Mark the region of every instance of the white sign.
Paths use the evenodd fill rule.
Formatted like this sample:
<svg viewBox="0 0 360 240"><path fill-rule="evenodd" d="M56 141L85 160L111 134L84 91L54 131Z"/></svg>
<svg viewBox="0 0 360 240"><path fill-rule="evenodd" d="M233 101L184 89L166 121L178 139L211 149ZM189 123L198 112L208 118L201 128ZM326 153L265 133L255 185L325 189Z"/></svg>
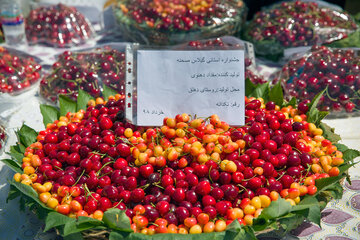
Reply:
<svg viewBox="0 0 360 240"><path fill-rule="evenodd" d="M136 124L140 126L157 126L161 125L164 117L175 117L177 114L186 113L200 117L207 117L213 114L219 115L220 119L232 125L244 125L245 119L245 102L244 98L245 94L244 73L244 50L210 51L183 51L139 50L137 54L137 119Z"/></svg>

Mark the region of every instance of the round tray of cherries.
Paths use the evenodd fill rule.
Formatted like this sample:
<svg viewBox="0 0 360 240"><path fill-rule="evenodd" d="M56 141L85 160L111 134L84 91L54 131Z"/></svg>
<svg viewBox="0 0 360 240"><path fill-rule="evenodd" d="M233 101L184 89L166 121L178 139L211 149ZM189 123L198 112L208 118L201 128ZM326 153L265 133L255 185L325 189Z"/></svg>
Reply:
<svg viewBox="0 0 360 240"><path fill-rule="evenodd" d="M162 0L158 1L152 0L140 0L136 1L128 0L120 0L114 9L118 24L122 32L127 39L141 43L163 45L175 44L193 40L209 38L226 35L231 35L241 30L243 22L245 22L247 10L243 0L233 0L229 1L219 0L211 0L199 1L193 0L189 1L185 0L175 1Z"/></svg>
<svg viewBox="0 0 360 240"><path fill-rule="evenodd" d="M325 46L314 46L304 55L288 62L281 70L278 79L283 83L287 98L296 97L301 101L307 99L312 99L316 94L325 89L326 91L319 103L320 110L325 111L331 111L330 117L338 117L358 115L358 107L360 104L360 66L359 64L360 58L357 50L329 48Z"/></svg>
<svg viewBox="0 0 360 240"><path fill-rule="evenodd" d="M161 127L136 127L119 119L120 95L92 99L86 104L79 94L78 102L69 101L60 105L60 112L68 112L59 118L58 109L48 108L44 120L47 129L37 132L24 124L17 133L19 140L12 153L14 158L4 162L16 172L10 184L9 200L21 195L26 208L31 206L45 218L45 231L55 227L62 236L74 236L78 239L226 239L252 239L271 230L283 234L301 224L305 219L320 225L320 212L332 198L339 198L342 194L340 181L345 178L347 169L354 165L350 162L360 154L357 150L348 149L345 145L334 143L340 139L328 126L318 121L322 116L315 106L321 95L317 96L310 104L297 105L283 101L281 85L271 89L267 83L253 88L246 100L246 125L239 127L230 126L215 114L205 119L192 117L185 113L165 118ZM65 109L77 109L71 113Z"/></svg>
<svg viewBox="0 0 360 240"><path fill-rule="evenodd" d="M350 34L356 31L358 27L355 21L350 15L345 12L340 11L321 6L314 2L292 1L294 2L283 2L272 7L264 10L257 13L247 26L244 33L244 38L253 43L257 54L270 57L281 57L285 48L299 47L304 46L311 46L317 44L329 43L346 38Z"/></svg>
<svg viewBox="0 0 360 240"><path fill-rule="evenodd" d="M56 47L70 47L85 43L88 39L93 38L95 34L90 23L88 21L75 7L71 7L61 4L44 7L40 7L32 10L26 20L26 33L27 39L30 44L44 43Z"/></svg>
<svg viewBox="0 0 360 240"><path fill-rule="evenodd" d="M18 94L28 89L36 83L40 78L41 69L41 65L37 63L33 57L22 52L16 50L5 48L0 46L0 93Z"/></svg>
<svg viewBox="0 0 360 240"><path fill-rule="evenodd" d="M40 95L51 102L56 102L58 98L58 95L65 95L72 99L76 100L78 94L78 90L81 89L85 91L94 97L100 96L102 89L106 86L124 95L125 89L125 51L123 47L113 47L110 45L105 45L107 46L86 51L76 52L65 51L65 52L58 56L57 60L52 66L51 71L53 71L40 81Z"/></svg>

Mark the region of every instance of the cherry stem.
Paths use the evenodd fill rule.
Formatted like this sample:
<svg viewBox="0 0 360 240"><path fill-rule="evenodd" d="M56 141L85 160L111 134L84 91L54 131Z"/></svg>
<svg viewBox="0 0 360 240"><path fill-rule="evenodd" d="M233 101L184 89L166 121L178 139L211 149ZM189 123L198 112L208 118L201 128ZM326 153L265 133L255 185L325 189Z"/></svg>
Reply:
<svg viewBox="0 0 360 240"><path fill-rule="evenodd" d="M157 183L153 185L162 189L166 189L165 188L159 185L158 184L159 183Z"/></svg>
<svg viewBox="0 0 360 240"><path fill-rule="evenodd" d="M325 92L327 97L332 101L337 101L337 99L331 97L328 91L328 87L327 86Z"/></svg>
<svg viewBox="0 0 360 240"><path fill-rule="evenodd" d="M81 177L82 177L85 172L85 170L83 170L81 174L75 183L76 184L71 185L74 186L79 182Z"/></svg>
<svg viewBox="0 0 360 240"><path fill-rule="evenodd" d="M308 173L309 173L311 169L311 167L310 163L307 169L307 171L304 177L303 175L299 181L300 184L302 182L304 178L306 178Z"/></svg>
<svg viewBox="0 0 360 240"><path fill-rule="evenodd" d="M245 188L247 187L245 187L240 184L236 185L246 191L249 196L249 193L247 189Z"/></svg>
<svg viewBox="0 0 360 240"><path fill-rule="evenodd" d="M116 208L123 200L122 198L116 205L111 208Z"/></svg>
<svg viewBox="0 0 360 240"><path fill-rule="evenodd" d="M209 178L212 184L213 183L214 183L211 177L210 173L212 169L212 166L210 166L209 171Z"/></svg>
<svg viewBox="0 0 360 240"><path fill-rule="evenodd" d="M91 192L87 186L86 182L84 185L84 190L86 191L87 195L88 196L92 197L97 203L98 200L94 198L94 197L90 194L94 192Z"/></svg>
<svg viewBox="0 0 360 240"><path fill-rule="evenodd" d="M96 175L100 175L99 174L104 167L110 164L114 163L114 161L110 161L106 163L100 168L96 174ZM105 175L107 175L106 173Z"/></svg>
<svg viewBox="0 0 360 240"><path fill-rule="evenodd" d="M276 179L277 181L283 177L286 173L285 170L284 172L281 176Z"/></svg>

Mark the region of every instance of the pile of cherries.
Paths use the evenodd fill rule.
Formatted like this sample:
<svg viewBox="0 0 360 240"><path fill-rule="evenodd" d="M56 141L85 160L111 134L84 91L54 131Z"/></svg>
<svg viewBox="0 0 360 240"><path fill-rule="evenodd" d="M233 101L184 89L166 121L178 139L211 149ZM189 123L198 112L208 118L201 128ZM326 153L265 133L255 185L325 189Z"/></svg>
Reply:
<svg viewBox="0 0 360 240"><path fill-rule="evenodd" d="M289 97L295 97L301 100L312 99L318 93L327 87L327 92L322 97L319 104L321 110L338 112L345 111L349 113L353 112L356 107L360 105L360 96L358 91L360 88L360 59L354 50L333 49L323 46L315 46L305 56L296 60L289 61L283 68L280 74L279 78L284 85L285 90Z"/></svg>
<svg viewBox="0 0 360 240"><path fill-rule="evenodd" d="M217 38L213 39L205 40L191 41L189 42L185 45L181 45L180 49L188 49L193 50L191 49L206 50L221 50L238 49L241 45L235 40L231 38ZM266 81L262 76L255 73L255 69L256 67L255 65L250 58L246 57L245 58L245 79L249 78L254 84L261 84L266 83Z"/></svg>
<svg viewBox="0 0 360 240"><path fill-rule="evenodd" d="M238 128L231 127L216 115L204 119L196 118L192 119L188 114L180 114L173 118L164 118L163 126L156 128L137 128L121 121L118 113L122 102L118 97L111 97L106 102L101 98L90 101L87 110L74 113L69 113L47 126L46 130L40 131L36 142L26 148L22 166L24 170L23 174L18 173L14 175L15 181L32 186L38 193L41 201L49 207L60 213L73 217L86 216L101 220L105 211L111 208L117 208L125 211L131 222L131 226L134 231L146 234L165 233L197 233L218 231L224 231L227 225L236 220L243 224L252 225L254 217L258 217L262 210L281 197L293 205L299 203L302 196L316 194L315 179L339 175L339 165L343 164L342 153L329 141L322 136L322 130L306 120L307 102L299 103L299 109L285 107L281 109L272 102L264 103L262 99L246 98L246 125Z"/></svg>
<svg viewBox="0 0 360 240"><path fill-rule="evenodd" d="M19 56L19 54L11 52L7 49L3 47L0 47L0 93L17 93L22 91L28 88L35 83L40 79L41 66L31 57L25 56Z"/></svg>
<svg viewBox="0 0 360 240"><path fill-rule="evenodd" d="M31 11L29 15L26 19L26 29L25 27L28 42L32 44L43 43L58 47L69 47L83 43L94 35L92 28L84 16L73 7L66 6L62 4L58 4L47 7L40 7Z"/></svg>
<svg viewBox="0 0 360 240"><path fill-rule="evenodd" d="M357 29L357 24L347 13L338 11L328 8L319 6L314 2L309 2L296 1L292 2L284 2L264 11L258 12L250 23L247 30L247 36L252 42L272 41L279 42L281 46L288 48L289 47L310 46L315 44L328 43L341 39L346 38L348 33L351 33ZM271 42L268 47L271 48Z"/></svg>
<svg viewBox="0 0 360 240"><path fill-rule="evenodd" d="M135 1L131 0L124 0L120 5L119 10L121 15L125 16L126 20L119 18L121 23L128 23L130 18L131 24L141 31L149 30L152 31L157 31L165 33L195 31L205 28L214 27L214 28L231 23L226 31L221 35L232 34L238 30L235 26L242 22L245 5L242 0L233 0L229 1L219 0L206 0L202 1L194 0L140 0ZM177 41L175 38L171 40Z"/></svg>
<svg viewBox="0 0 360 240"><path fill-rule="evenodd" d="M53 102L57 101L58 95L65 95L75 100L77 97L79 88L89 93L94 97L100 96L102 83L122 94L125 92L125 53L112 48L108 46L88 52L74 52L66 51L58 57L58 60L52 66L52 73L45 77L40 83L40 92L43 97Z"/></svg>

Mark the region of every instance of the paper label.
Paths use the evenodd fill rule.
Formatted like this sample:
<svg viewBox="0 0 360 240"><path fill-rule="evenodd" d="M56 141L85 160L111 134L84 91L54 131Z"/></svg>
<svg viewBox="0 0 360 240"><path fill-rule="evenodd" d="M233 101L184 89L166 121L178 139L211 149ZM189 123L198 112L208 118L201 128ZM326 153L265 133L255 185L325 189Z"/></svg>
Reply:
<svg viewBox="0 0 360 240"><path fill-rule="evenodd" d="M245 112L244 55L244 50L210 51L184 51L138 50L137 55L137 125L142 126L157 126L161 125L164 117L175 117L176 114L186 113L200 117L206 117L216 114L224 121L232 125L244 125L245 119Z"/></svg>

